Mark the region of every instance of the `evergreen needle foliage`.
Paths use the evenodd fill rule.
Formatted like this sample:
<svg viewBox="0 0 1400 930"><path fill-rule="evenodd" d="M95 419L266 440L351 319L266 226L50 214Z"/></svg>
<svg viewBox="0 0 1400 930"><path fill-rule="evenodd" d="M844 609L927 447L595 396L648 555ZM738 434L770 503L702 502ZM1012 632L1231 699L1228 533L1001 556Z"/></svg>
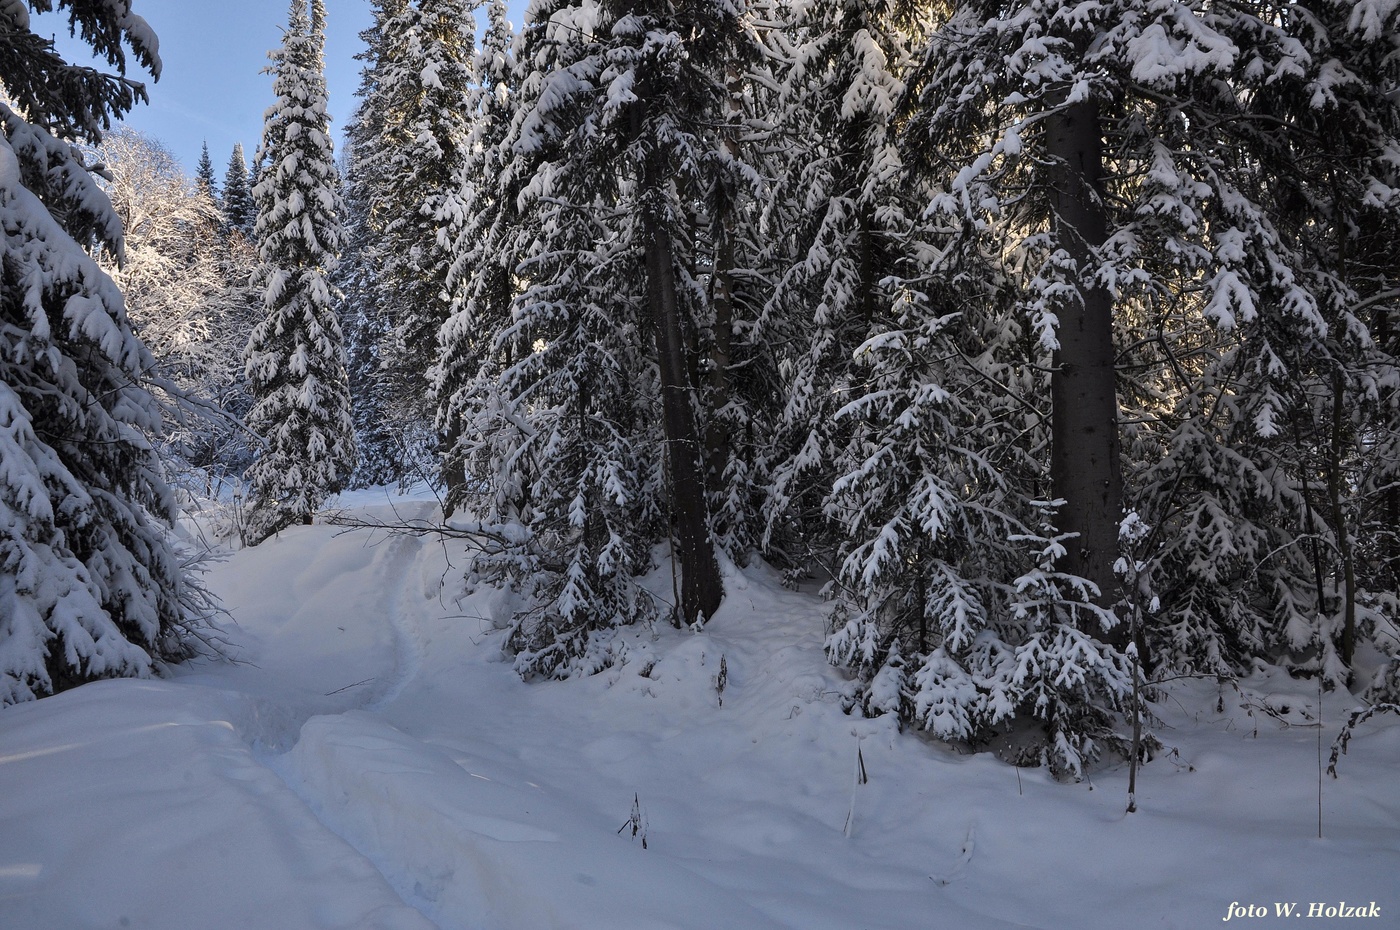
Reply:
<svg viewBox="0 0 1400 930"><path fill-rule="evenodd" d="M261 167L253 194L258 207L255 235L261 265L258 280L263 289L264 318L252 331L244 356L254 403L247 422L266 442L250 469L249 536L254 543L295 522L308 522L326 497L344 487L355 465L355 452L343 339L330 277L343 244L339 177L335 166L328 123L323 65L324 13L320 0L313 0L310 17L305 0L293 0L282 46L272 54L276 103L268 110L258 162Z"/></svg>
<svg viewBox="0 0 1400 930"><path fill-rule="evenodd" d="M763 556L797 585L815 576L833 603L827 653L856 679L850 710L893 715L936 736L1078 777L1106 750L1147 755L1154 742L1140 729L1153 675L1238 673L1263 660L1344 686L1369 645L1392 652L1400 546L1400 280L1392 261L1400 228L1400 7L1381 1L1196 5L1171 0L767 3L534 1L517 36L494 1L473 51L467 7L442 0L379 0L352 142L353 303L364 437L383 444L386 422L433 422L449 505L501 541L472 562L470 582L515 586L523 608L502 620L521 675L562 677L608 666L617 625L666 617L683 626L705 621L721 602L721 563ZM661 554L674 564L670 592L639 584Z"/></svg>
<svg viewBox="0 0 1400 930"><path fill-rule="evenodd" d="M73 29L117 75L63 61L49 41L31 32L27 5L7 2L0 10L0 247L0 704L32 699L97 678L151 675L163 662L188 657L199 645L207 600L188 576L168 537L176 506L153 442L161 429L162 410L145 384L156 360L135 333L120 290L87 248L119 261L124 251L122 221L76 144L98 142L111 122L145 99L144 85L125 76L128 54L154 77L161 71L155 35L123 0L97 3L63 4Z"/></svg>

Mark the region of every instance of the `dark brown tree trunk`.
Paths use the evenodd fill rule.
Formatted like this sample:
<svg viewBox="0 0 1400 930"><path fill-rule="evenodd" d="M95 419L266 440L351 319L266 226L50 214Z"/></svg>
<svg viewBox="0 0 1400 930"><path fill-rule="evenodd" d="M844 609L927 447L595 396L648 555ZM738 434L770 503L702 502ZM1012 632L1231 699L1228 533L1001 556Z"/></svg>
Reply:
<svg viewBox="0 0 1400 930"><path fill-rule="evenodd" d="M736 253L732 228L732 203L722 202L715 205L717 210L729 209L729 214L712 217L712 227L715 232L714 263L711 280L711 306L714 314L712 351L706 382L711 393L710 402L711 409L722 409L730 400L730 367L732 363L733 325L734 310L733 269ZM721 491L725 473L734 450L728 426L720 417L711 417L707 427L707 457L712 485L716 491Z"/></svg>
<svg viewBox="0 0 1400 930"><path fill-rule="evenodd" d="M457 450L457 444L462 434L461 423L454 416L446 429L439 434L439 447L441 455L439 471L439 478L444 488L443 504L449 511L442 516L448 517L465 496L466 477L463 460Z"/></svg>
<svg viewBox="0 0 1400 930"><path fill-rule="evenodd" d="M711 270L710 301L713 314L713 344L707 380L710 393L709 408L717 411L729 403L732 385L730 380L733 348L734 296L734 270L737 253L734 228L738 209L739 191L720 190L714 199L710 221L714 243L713 262ZM725 474L735 450L728 424L720 417L711 417L706 428L706 458L712 490L722 494ZM726 71L727 117L731 123L737 123L742 111L741 97L744 87L739 71L731 67ZM741 153L740 144L734 133L723 140L727 154L737 161Z"/></svg>
<svg viewBox="0 0 1400 930"><path fill-rule="evenodd" d="M1097 103L1085 101L1067 105L1045 121L1052 228L1058 245L1066 251L1076 267L1078 299L1070 298L1059 305L1058 351L1054 352L1052 382L1052 453L1051 474L1054 496L1065 501L1058 514L1058 530L1078 536L1068 542L1063 568L1094 583L1100 591L1099 605L1110 608L1119 600L1120 584L1112 568L1119 555L1118 534L1123 505L1111 294L1102 285L1086 279L1096 263L1096 251L1106 240L1108 220L1102 196L1102 131ZM1106 634L1095 624L1086 631L1115 645L1126 646L1130 634L1125 623Z"/></svg>
<svg viewBox="0 0 1400 930"><path fill-rule="evenodd" d="M723 595L723 587L709 526L704 477L702 435L695 418L687 365L688 346L675 275L675 253L672 235L658 214L669 181L665 153L653 148L644 156L640 180L647 292L657 349L662 390L663 422L669 468L669 493L677 557L681 570L680 623L687 624L708 620L718 608ZM645 127L645 94L633 108L633 130L638 138Z"/></svg>
<svg viewBox="0 0 1400 930"><path fill-rule="evenodd" d="M1347 415L1343 376L1339 370L1333 374L1333 398L1330 443L1327 468L1327 490L1338 557L1341 563L1343 587L1343 625L1341 641L1341 659L1348 668L1352 667L1356 642L1356 592L1357 578L1350 523L1345 509L1343 463L1345 437L1343 423Z"/></svg>

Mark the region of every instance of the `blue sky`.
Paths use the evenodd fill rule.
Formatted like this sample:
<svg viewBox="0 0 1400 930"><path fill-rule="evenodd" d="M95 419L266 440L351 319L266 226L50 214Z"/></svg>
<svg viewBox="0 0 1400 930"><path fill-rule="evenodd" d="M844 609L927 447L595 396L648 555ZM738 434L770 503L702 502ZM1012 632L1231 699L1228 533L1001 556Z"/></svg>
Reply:
<svg viewBox="0 0 1400 930"><path fill-rule="evenodd" d="M207 0L136 0L132 8L146 17L160 38L164 72L159 82L149 86L150 104L132 115L129 124L164 141L191 171L197 160L201 142L207 139L220 178L235 142L242 142L251 158L261 134L263 112L272 102L272 77L260 72L270 64L266 53L280 44L288 6L287 0L242 0L236 4ZM326 60L331 112L338 130L353 111L361 64L352 57L363 48L358 33L371 24L371 8L367 0L328 0Z"/></svg>
<svg viewBox="0 0 1400 930"><path fill-rule="evenodd" d="M211 0L133 0L132 9L148 21L159 37L164 72L158 84L147 81L150 104L137 107L125 122L130 126L161 140L192 174L203 142L207 140L217 179L221 181L235 141L243 144L250 160L260 139L263 113L271 102L272 76L260 73L268 65L267 52L279 45L289 6L288 0L242 0L233 4ZM370 0L328 0L326 63L331 115L338 135L355 105L362 63L353 58L363 47L358 34L372 23ZM35 17L35 31L55 33L61 50L71 58L77 43L67 39L65 21L50 17ZM515 20L523 2L510 3Z"/></svg>
<svg viewBox="0 0 1400 930"><path fill-rule="evenodd" d="M207 0L133 0L132 9L147 20L158 35L164 71L159 83L146 82L151 103L136 108L125 123L162 141L192 174L203 141L207 140L217 177L221 180L235 142L242 142L250 160L260 138L263 113L271 102L272 76L260 73L269 63L266 53L279 45L289 6L288 0L241 0L235 4ZM352 57L363 47L357 34L372 22L369 0L327 0L328 33L326 54L331 113L338 131L353 109L361 64ZM63 19L50 26L47 18L35 18L36 32L45 27L56 30L60 49L71 58L78 43L68 39Z"/></svg>

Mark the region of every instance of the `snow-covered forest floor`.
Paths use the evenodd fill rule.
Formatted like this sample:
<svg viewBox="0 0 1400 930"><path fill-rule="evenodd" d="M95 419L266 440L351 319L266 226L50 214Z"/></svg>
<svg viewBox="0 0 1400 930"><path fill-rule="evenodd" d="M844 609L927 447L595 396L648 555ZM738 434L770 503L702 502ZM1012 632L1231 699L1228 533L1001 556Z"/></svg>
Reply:
<svg viewBox="0 0 1400 930"><path fill-rule="evenodd" d="M1082 784L1056 784L1043 769L1016 769L987 754L968 755L841 712L842 675L823 660L824 605L811 594L786 591L762 565L729 574L726 604L704 631L628 630L626 662L587 680L526 685L515 675L489 618L511 610L500 595L461 597L463 556L457 543L314 525L229 556L208 579L231 613L241 663L181 668L171 679L106 681L0 711L0 928L13 929L249 930L356 928L471 930L758 930L1202 927L1219 925L1232 904L1297 907L1377 904L1380 926L1400 926L1400 720L1380 717L1359 729L1335 779L1321 781L1322 840L1318 838L1319 767L1354 700L1278 673L1263 672L1234 686L1190 680L1168 686L1158 707L1166 752L1140 772L1138 813L1125 814L1127 767L1103 766ZM352 514L372 519L431 516L431 501L386 501L383 492L344 498ZM669 596L670 574L656 573L655 590Z"/></svg>

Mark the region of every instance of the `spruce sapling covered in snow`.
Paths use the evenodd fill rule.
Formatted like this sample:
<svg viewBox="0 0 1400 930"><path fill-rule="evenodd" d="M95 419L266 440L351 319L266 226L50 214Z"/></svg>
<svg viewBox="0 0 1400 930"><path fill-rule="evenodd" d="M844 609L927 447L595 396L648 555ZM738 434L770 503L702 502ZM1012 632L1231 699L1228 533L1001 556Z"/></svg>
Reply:
<svg viewBox="0 0 1400 930"><path fill-rule="evenodd" d="M106 127L146 97L143 85L125 77L128 51L154 77L161 73L155 34L124 0L68 6L69 22L118 75L66 63L30 26L28 11L21 2L0 3L0 81L8 95L0 107L0 349L0 704L28 700L97 678L150 675L161 661L188 656L196 624L183 605L199 599L167 537L175 505L151 440L160 428L161 410L142 382L155 360L133 331L120 291L84 247L122 255L122 224L74 144L98 142Z"/></svg>
<svg viewBox="0 0 1400 930"><path fill-rule="evenodd" d="M207 142L202 144L200 159L197 164L195 181L198 190L211 200L216 201L218 197L215 182L213 165L209 152Z"/></svg>
<svg viewBox="0 0 1400 930"><path fill-rule="evenodd" d="M308 522L327 496L343 488L354 467L355 455L343 341L330 277L342 245L340 189L328 123L323 65L324 6L315 0L308 18L306 0L293 0L282 46L272 54L276 103L267 111L259 163L264 166L253 194L258 207L256 233L265 316L252 333L244 355L254 404L247 423L266 443L248 473L250 538L256 542L295 522Z"/></svg>

